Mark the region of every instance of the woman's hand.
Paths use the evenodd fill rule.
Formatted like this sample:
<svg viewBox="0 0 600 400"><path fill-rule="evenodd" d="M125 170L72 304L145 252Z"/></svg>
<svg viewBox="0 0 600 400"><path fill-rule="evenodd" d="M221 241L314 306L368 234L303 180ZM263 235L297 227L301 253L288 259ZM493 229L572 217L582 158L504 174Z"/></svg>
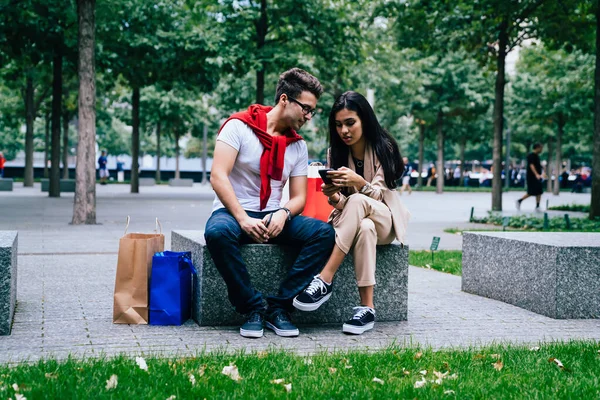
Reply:
<svg viewBox="0 0 600 400"><path fill-rule="evenodd" d="M332 184L322 184L321 187L322 191L326 196L331 198L333 196L341 190L341 188L336 186Z"/></svg>
<svg viewBox="0 0 600 400"><path fill-rule="evenodd" d="M328 174L332 179L333 185L340 188L343 187L354 187L358 190L364 186L367 183L366 180L351 169L346 167L342 167L335 171L329 171Z"/></svg>

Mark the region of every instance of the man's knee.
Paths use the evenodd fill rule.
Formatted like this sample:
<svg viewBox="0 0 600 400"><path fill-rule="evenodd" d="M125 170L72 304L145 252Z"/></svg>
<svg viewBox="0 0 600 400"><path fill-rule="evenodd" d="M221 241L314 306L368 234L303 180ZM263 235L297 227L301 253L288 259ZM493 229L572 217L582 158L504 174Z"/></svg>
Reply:
<svg viewBox="0 0 600 400"><path fill-rule="evenodd" d="M237 238L240 228L238 223L229 214L221 213L218 215L213 214L209 219L206 225L204 236L207 244L214 243L218 243L223 240L232 239Z"/></svg>

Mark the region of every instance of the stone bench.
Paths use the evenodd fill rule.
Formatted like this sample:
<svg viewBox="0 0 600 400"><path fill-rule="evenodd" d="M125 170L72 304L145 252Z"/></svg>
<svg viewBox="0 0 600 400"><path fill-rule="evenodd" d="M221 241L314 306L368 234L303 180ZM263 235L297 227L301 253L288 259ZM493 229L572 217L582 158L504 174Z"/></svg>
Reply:
<svg viewBox="0 0 600 400"><path fill-rule="evenodd" d="M577 319L600 318L600 233L522 232L485 232L479 233L465 232L463 238L462 291L498 300L556 319Z"/></svg>
<svg viewBox="0 0 600 400"><path fill-rule="evenodd" d="M12 323L15 308L17 293L17 253L18 235L16 231L0 231L0 335L10 335Z"/></svg>
<svg viewBox="0 0 600 400"><path fill-rule="evenodd" d="M75 192L75 179L60 179L60 192ZM42 179L41 180L41 191L44 192L48 192L49 190L50 182L49 184L49 179L44 178Z"/></svg>
<svg viewBox="0 0 600 400"><path fill-rule="evenodd" d="M243 317L236 313L228 300L226 286L222 278L218 272L206 247L203 231L173 231L171 235L171 247L173 251L191 251L194 264L198 273L193 280L192 317L200 325L237 325L243 323ZM377 321L401 321L407 319L408 247L398 244L377 247L377 259L375 299L377 314ZM292 247L275 245L251 244L242 246L242 253L255 288L265 294L275 294L288 268L293 264L299 250ZM315 312L295 312L293 318L297 323L342 323L352 316L352 307L359 305L359 298L351 255L348 255L336 275L334 290L331 298Z"/></svg>
<svg viewBox="0 0 600 400"><path fill-rule="evenodd" d="M139 186L155 186L156 184L156 180L153 178L139 178Z"/></svg>
<svg viewBox="0 0 600 400"><path fill-rule="evenodd" d="M178 187L192 187L194 182L193 179L178 179L170 178L168 182L169 186Z"/></svg>
<svg viewBox="0 0 600 400"><path fill-rule="evenodd" d="M0 191L13 191L13 179L11 178L0 178Z"/></svg>

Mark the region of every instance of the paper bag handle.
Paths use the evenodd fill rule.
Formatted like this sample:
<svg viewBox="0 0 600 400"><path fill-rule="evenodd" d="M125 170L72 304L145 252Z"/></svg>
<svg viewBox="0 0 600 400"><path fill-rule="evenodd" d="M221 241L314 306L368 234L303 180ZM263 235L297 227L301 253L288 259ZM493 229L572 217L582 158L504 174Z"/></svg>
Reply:
<svg viewBox="0 0 600 400"><path fill-rule="evenodd" d="M155 232L162 234L162 226L158 219L159 218L156 218L155 223ZM126 225L124 234L126 235L130 222L130 216L128 215L126 219Z"/></svg>

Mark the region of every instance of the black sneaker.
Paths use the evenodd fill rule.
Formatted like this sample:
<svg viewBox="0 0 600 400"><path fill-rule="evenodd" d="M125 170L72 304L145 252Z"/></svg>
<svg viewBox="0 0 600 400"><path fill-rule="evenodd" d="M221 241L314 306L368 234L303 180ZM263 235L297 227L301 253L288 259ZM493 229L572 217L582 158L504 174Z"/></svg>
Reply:
<svg viewBox="0 0 600 400"><path fill-rule="evenodd" d="M313 311L317 309L330 298L332 291L332 284L325 283L317 274L307 288L297 296L294 298L293 303L294 307L302 311Z"/></svg>
<svg viewBox="0 0 600 400"><path fill-rule="evenodd" d="M257 310L250 313L247 321L241 326L240 331L240 335L244 337L251 338L259 338L263 336L263 332L264 318L262 311Z"/></svg>
<svg viewBox="0 0 600 400"><path fill-rule="evenodd" d="M375 310L369 307L363 306L353 307L354 312L354 316L343 324L343 329L342 329L344 333L356 334L358 335L363 333L368 330L372 329L374 327L375 317Z"/></svg>
<svg viewBox="0 0 600 400"><path fill-rule="evenodd" d="M290 318L289 313L281 309L277 309L267 316L266 327L274 331L278 336L289 337L299 336L299 331L297 327L292 323Z"/></svg>

